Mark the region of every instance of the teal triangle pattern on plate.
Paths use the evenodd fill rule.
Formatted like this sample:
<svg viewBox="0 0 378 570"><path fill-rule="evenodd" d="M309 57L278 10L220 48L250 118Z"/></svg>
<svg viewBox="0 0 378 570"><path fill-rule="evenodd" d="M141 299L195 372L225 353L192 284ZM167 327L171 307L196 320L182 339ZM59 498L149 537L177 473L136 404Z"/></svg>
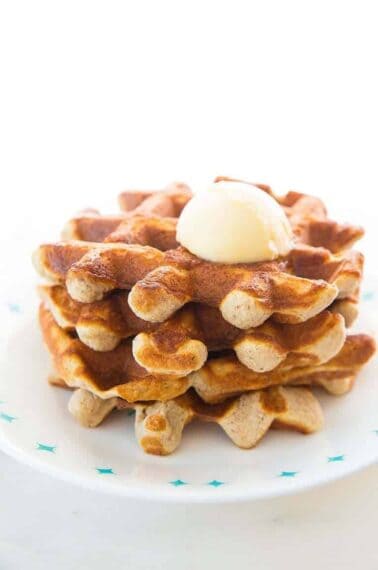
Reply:
<svg viewBox="0 0 378 570"><path fill-rule="evenodd" d="M17 419L19 419L16 417L11 415L4 412L0 412L0 419L8 423L11 423Z"/></svg>
<svg viewBox="0 0 378 570"><path fill-rule="evenodd" d="M362 296L363 301L369 301L373 300L375 295L373 291L367 291L363 293Z"/></svg>
<svg viewBox="0 0 378 570"><path fill-rule="evenodd" d="M49 445L38 442L36 444L36 448L38 451L42 451L50 453L55 453L56 449L56 446L54 445Z"/></svg>
<svg viewBox="0 0 378 570"><path fill-rule="evenodd" d="M98 474L105 475L115 475L115 473L112 468L96 468Z"/></svg>
<svg viewBox="0 0 378 570"><path fill-rule="evenodd" d="M345 457L345 455L337 455L335 456L329 456L327 460L328 464L329 463L341 462L344 461Z"/></svg>
<svg viewBox="0 0 378 570"><path fill-rule="evenodd" d="M281 474L280 472L279 477L286 478L292 478L296 477L296 475L300 472L296 471L281 471Z"/></svg>
<svg viewBox="0 0 378 570"><path fill-rule="evenodd" d="M223 481L221 481L214 479L214 480L207 482L207 485L211 486L215 488L217 488L225 484Z"/></svg>
<svg viewBox="0 0 378 570"><path fill-rule="evenodd" d="M180 479L179 479L168 482L173 486L177 487L181 486L189 484L188 483Z"/></svg>
<svg viewBox="0 0 378 570"><path fill-rule="evenodd" d="M21 312L21 308L19 304L10 302L9 304L8 302L8 307L10 311L11 312L16 314Z"/></svg>

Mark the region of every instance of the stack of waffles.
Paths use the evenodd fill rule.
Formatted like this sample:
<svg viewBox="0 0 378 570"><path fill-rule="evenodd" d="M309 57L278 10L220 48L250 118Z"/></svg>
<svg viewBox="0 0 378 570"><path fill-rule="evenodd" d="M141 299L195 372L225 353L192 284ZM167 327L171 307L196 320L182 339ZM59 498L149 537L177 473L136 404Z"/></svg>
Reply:
<svg viewBox="0 0 378 570"><path fill-rule="evenodd" d="M175 183L160 191L127 191L119 196L121 212L110 217L90 209L67 223L60 242L40 246L34 257L35 269L49 282L40 286L40 325L53 365L52 384L73 389L68 411L84 426L96 427L114 410L135 409L135 432L140 445L148 453L163 455L173 452L180 443L184 427L195 418L219 424L235 444L242 448L254 447L270 428L293 428L304 433L313 433L323 426L322 410L310 387L319 387L334 395L343 395L351 390L358 372L374 353L374 340L365 334L349 335L346 330L356 319L364 256L350 247L364 234L360 227L340 224L330 219L321 200L293 191L277 197L267 185L257 185L261 191L270 194L284 210L292 227L295 243L289 254L274 261L245 264L214 263L196 257L176 242L176 227L179 215L193 194L185 184Z"/></svg>

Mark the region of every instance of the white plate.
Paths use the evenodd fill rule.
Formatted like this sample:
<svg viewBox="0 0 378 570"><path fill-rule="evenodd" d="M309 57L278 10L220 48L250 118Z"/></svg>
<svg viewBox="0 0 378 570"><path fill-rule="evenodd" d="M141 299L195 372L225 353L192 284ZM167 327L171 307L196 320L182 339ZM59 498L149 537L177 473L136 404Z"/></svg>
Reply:
<svg viewBox="0 0 378 570"><path fill-rule="evenodd" d="M115 413L99 428L91 430L80 427L67 412L68 391L48 386L46 379L49 369L49 359L41 339L36 319L37 301L32 285L26 287L18 282L4 288L5 296L0 312L3 325L1 334L0 387L0 447L15 458L58 477L101 491L109 491L122 495L162 500L203 502L256 499L292 493L342 477L377 461L378 455L378 367L376 358L363 370L352 393L339 398L318 392L325 414L325 428L317 434L306 436L288 431L270 431L256 449L246 451L236 448L218 426L198 423L186 427L181 447L170 457L157 457L145 455L138 446L133 433L133 418L125 413ZM356 330L376 334L378 326L377 279L365 279L361 313Z"/></svg>

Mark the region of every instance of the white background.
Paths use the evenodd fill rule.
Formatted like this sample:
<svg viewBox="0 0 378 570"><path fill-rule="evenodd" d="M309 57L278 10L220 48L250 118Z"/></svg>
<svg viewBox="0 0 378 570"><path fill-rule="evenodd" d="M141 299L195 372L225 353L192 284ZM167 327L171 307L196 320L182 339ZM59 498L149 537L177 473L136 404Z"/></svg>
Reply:
<svg viewBox="0 0 378 570"><path fill-rule="evenodd" d="M370 229L370 241L365 244L371 267L375 268L378 172L377 165L378 112L377 61L378 46L376 2L360 1L295 2L205 1L66 2L14 0L0 3L0 186L2 209L1 246L14 247L14 261L8 271L27 261L30 234L52 240L67 217L84 206L114 206L117 193L126 187L159 187L174 179L182 179L200 189L217 174L228 174L270 183L279 189L295 188L324 197L337 218L348 218ZM378 520L377 470L373 468L346 481L293 498L237 506L201 507L165 506L121 500L76 489L23 468L0 455L0 569L79 568L219 568L326 568L377 568L376 531ZM40 225L40 212L44 210L47 223Z"/></svg>

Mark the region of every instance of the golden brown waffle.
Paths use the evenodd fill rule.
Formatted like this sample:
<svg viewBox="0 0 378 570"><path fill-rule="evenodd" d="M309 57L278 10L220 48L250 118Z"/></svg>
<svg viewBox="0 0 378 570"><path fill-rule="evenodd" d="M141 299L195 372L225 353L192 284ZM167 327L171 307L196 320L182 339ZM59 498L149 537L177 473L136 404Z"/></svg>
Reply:
<svg viewBox="0 0 378 570"><path fill-rule="evenodd" d="M173 182L164 189L160 190L143 191L137 190L129 190L120 194L119 199L119 203L122 210L128 212L133 212L134 214L151 215L149 214L166 217L179 217L183 208L192 197L192 192L187 184L180 182Z"/></svg>
<svg viewBox="0 0 378 570"><path fill-rule="evenodd" d="M240 393L273 385L305 385L309 384L322 386L329 392L335 395L340 395L350 390L357 374L360 369L373 355L375 351L375 342L372 337L362 334L348 336L340 352L326 363L313 366L289 368L289 362L284 366L279 366L272 371L265 374L260 374L246 368L232 355L214 359L208 360L204 367L190 375L190 380L196 391L204 401L212 403L220 401Z"/></svg>
<svg viewBox="0 0 378 570"><path fill-rule="evenodd" d="M206 304L220 309L224 319L235 326L242 329L259 326L273 315L276 320L292 324L305 321L319 313L337 298L344 298L354 293L360 282L362 267L362 256L354 251L336 256L324 249L301 246L294 248L287 257L274 262L228 265L201 260L183 248L165 252L146 246L119 244L98 244L76 241L42 245L34 255L34 263L40 274L58 283L65 283L71 298L84 303L99 300L114 289L130 289L129 302L131 308L138 317L151 322L163 322L184 305L192 301Z"/></svg>
<svg viewBox="0 0 378 570"><path fill-rule="evenodd" d="M244 395L217 405L207 405L192 391L171 401L136 405L135 428L136 436L140 445L145 452L157 455L166 455L172 453L179 445L184 427L194 419L217 423L237 446L245 449L254 447L271 427L294 429L305 434L316 432L323 426L323 415L319 403L310 391L304 388L276 387ZM70 413L85 427L96 427L115 408L131 407L116 399L102 400L84 389L74 391L69 404Z"/></svg>
<svg viewBox="0 0 378 570"><path fill-rule="evenodd" d="M349 249L364 235L364 231L362 227L349 224L340 224L328 218L326 208L324 204L319 198L294 191L290 191L286 194L282 196L276 195L273 191L270 186L263 184L256 184L243 180L220 176L215 179L215 182L226 181L242 182L248 184L253 184L270 195L283 207L288 218L294 234L298 242L318 247L323 247L333 253L337 253Z"/></svg>
<svg viewBox="0 0 378 570"><path fill-rule="evenodd" d="M78 240L92 242L126 243L130 244L149 245L163 251L176 248L179 244L176 240L176 233L177 219L175 218L136 214L112 216L104 216L97 213L89 212L91 213L84 213L79 217L70 220L63 230L62 235L62 240Z"/></svg>
<svg viewBox="0 0 378 570"><path fill-rule="evenodd" d="M217 309L201 304L187 305L164 323L148 323L136 317L129 307L127 295L117 291L104 300L89 304L78 303L70 298L64 287L47 285L39 288L41 298L45 302L59 326L69 330L75 330L82 342L96 351L108 351L114 349L122 339L137 335L132 342L133 356L139 364L153 374L168 374L184 376L201 367L207 358L207 351L217 351L232 348L241 362L249 368L258 372L268 371L287 361L291 367L321 364L327 361L340 351L345 341L345 329L343 317L325 311L301 324L289 325L269 321L254 329L243 331L226 322Z"/></svg>
<svg viewBox="0 0 378 570"><path fill-rule="evenodd" d="M151 246L162 251L173 249L179 246L176 240L176 234L177 218L150 216L133 215L125 219L113 232L108 235L104 241L106 243L120 243L135 244Z"/></svg>
<svg viewBox="0 0 378 570"><path fill-rule="evenodd" d="M182 183L174 183L164 190L156 192L131 191L121 194L120 201L126 213L116 216L101 216L97 213L88 213L84 216L70 221L64 233L65 238L100 242L150 245L157 249L164 251L177 247L176 236L176 217L162 217L166 216L179 216L182 208L192 196L190 189ZM294 274L305 278L311 269L311 279L321 275L319 268L326 270L327 276L322 276L327 282L332 279L333 264L330 252L348 249L363 233L363 229L349 225L340 225L328 219L324 205L318 198L291 191L284 196L276 196L268 186L256 184L264 191L273 196L284 209L291 223L297 241L316 246L324 245L328 250L317 250L318 260L314 263L308 250L302 257L298 252L299 247L295 248L296 261ZM356 252L348 253L353 258L349 264L352 271L345 288L338 279L339 292L338 297L343 301L336 301L331 309L343 315L349 327L358 313L358 293L362 270L362 256ZM84 291L80 290L76 298L81 302L86 301L91 302L90 295L101 294L103 284L97 278L97 291L92 290L84 283ZM234 294L226 307L226 311L232 312L235 301ZM143 318L150 321L150 317L142 312L136 312ZM180 301L171 295L170 302L176 304ZM343 275L345 279L348 272L344 262ZM78 293L74 278L73 294ZM242 295L242 300L247 305L250 301ZM220 176L217 180L232 180ZM184 288L180 293L185 297L185 283ZM239 302L240 294L236 294L236 301ZM166 283L162 282L161 288L165 289ZM154 320L162 317L151 315ZM91 279L91 267L87 268ZM169 279L169 275L164 274L165 280ZM257 326L255 322L249 326ZM101 266L96 269L101 271ZM81 283L81 278L76 276ZM160 308L165 316L164 310Z"/></svg>
<svg viewBox="0 0 378 570"><path fill-rule="evenodd" d="M59 285L43 285L38 287L39 296L52 313L59 326L70 331L76 331L81 341L95 351L107 351L115 348L121 340L135 335L142 331L148 332L153 331L159 326L142 320L133 313L128 304L128 295L123 292L116 291L104 299L93 303L79 303L71 298L64 287Z"/></svg>
<svg viewBox="0 0 378 570"><path fill-rule="evenodd" d="M106 241L111 242L133 243L152 246L164 251L178 246L176 239L176 230L177 218L186 204L193 195L188 186L182 183L173 183L163 190L159 191L130 191L122 193L119 197L120 207L124 211L117 215L101 215L97 210L89 210L69 221L63 231L62 237L65 241L71 239L98 242Z"/></svg>
<svg viewBox="0 0 378 570"><path fill-rule="evenodd" d="M334 313L342 315L344 319L345 325L348 328L352 326L358 316L359 298L358 292L356 295L352 295L348 297L334 301L329 308Z"/></svg>
<svg viewBox="0 0 378 570"><path fill-rule="evenodd" d="M192 195L189 187L181 183L174 183L165 190L154 192L133 191L125 192L120 195L120 204L125 213L113 216L103 216L93 210L71 220L67 225L63 233L63 240L77 240L101 242L105 241L149 245L163 251L177 248L176 233L177 218ZM341 225L327 218L326 208L320 199L304 194L290 191L284 196L276 196L268 185L256 184L259 188L268 193L283 207L292 227L297 242L317 247L321 246L334 253L349 249L364 233L362 228L348 224ZM220 176L217 180L232 180Z"/></svg>
<svg viewBox="0 0 378 570"><path fill-rule="evenodd" d="M233 355L208 361L203 368L185 377L150 374L133 359L131 341L125 340L113 350L105 353L91 350L78 339L72 336L57 325L51 313L42 305L40 309L40 319L43 336L58 375L70 387L84 388L104 399L117 396L130 402L145 400L169 400L186 392L191 386L206 402L216 402L244 391L257 390L274 385L299 384L315 384L323 387L332 393L342 393L350 389L353 379L362 365L370 358L374 351L374 341L366 335L349 336L340 352L327 363L316 366L295 367L295 359L290 369L290 357L272 371L264 373L256 373L246 368Z"/></svg>
<svg viewBox="0 0 378 570"><path fill-rule="evenodd" d="M50 312L41 305L40 310L40 323L43 337L52 358L53 364L58 376L70 387L83 387L105 399L116 396L131 402L141 400L160 400L171 399L188 390L189 380L185 378L152 375L137 364L132 355L131 342L126 341L110 352L106 353L93 351L76 338L67 333L56 324Z"/></svg>
<svg viewBox="0 0 378 570"><path fill-rule="evenodd" d="M176 449L180 442L183 428L194 419L217 423L237 446L246 449L254 447L266 433L273 424L278 428L290 428L308 434L318 431L323 425L323 415L319 403L309 390L302 388L291 388L279 387L243 395L233 400L217 405L204 404L193 391L178 398L172 402L158 403L151 406L137 407L136 411L135 428L137 439L142 448L148 453L160 455L167 455Z"/></svg>

